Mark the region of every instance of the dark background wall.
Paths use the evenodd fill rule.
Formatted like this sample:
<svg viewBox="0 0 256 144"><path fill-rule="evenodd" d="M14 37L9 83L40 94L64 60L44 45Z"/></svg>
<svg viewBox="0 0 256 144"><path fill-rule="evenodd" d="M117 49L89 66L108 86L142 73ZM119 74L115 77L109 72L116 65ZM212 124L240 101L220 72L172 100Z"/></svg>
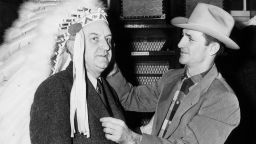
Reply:
<svg viewBox="0 0 256 144"><path fill-rule="evenodd" d="M241 110L241 118L240 125L232 133L227 142L229 144L234 144L243 143L252 144L256 143L255 136L256 138L256 123L255 125L256 119L256 48L256 26L249 26L243 29L235 29L232 35L237 39L237 42L241 48L239 51L228 51L226 55L217 59L217 65L219 69L223 76L231 86L237 95L239 102Z"/></svg>
<svg viewBox="0 0 256 144"><path fill-rule="evenodd" d="M2 43L3 39L4 30L9 27L10 27L14 19L15 20L17 17L17 11L20 5L23 1L28 1L26 0L0 0L0 43ZM243 0L224 0L224 6L226 9L237 10L242 10L243 8L242 3L243 5ZM256 1L254 0L247 0L247 9L250 10L255 10L256 12ZM112 5L116 7L115 9L120 10L120 9L115 6L119 6L115 3L119 3L120 0L112 0ZM182 2L179 2L177 6L178 7L185 7Z"/></svg>
<svg viewBox="0 0 256 144"><path fill-rule="evenodd" d="M5 29L6 29L11 26L12 22L17 18L17 10L21 1L13 0L8 1L6 0L1 0L0 3L0 43L4 42L3 41L3 37Z"/></svg>

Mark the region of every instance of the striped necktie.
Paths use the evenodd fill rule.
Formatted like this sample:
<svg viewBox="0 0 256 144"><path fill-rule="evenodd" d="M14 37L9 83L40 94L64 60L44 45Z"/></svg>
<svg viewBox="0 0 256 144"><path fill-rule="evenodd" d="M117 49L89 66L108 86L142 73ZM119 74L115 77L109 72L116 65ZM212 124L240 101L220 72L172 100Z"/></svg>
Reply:
<svg viewBox="0 0 256 144"><path fill-rule="evenodd" d="M98 78L97 81L97 89L96 87L97 92L99 95L104 104L107 105L106 99L103 88L101 80Z"/></svg>

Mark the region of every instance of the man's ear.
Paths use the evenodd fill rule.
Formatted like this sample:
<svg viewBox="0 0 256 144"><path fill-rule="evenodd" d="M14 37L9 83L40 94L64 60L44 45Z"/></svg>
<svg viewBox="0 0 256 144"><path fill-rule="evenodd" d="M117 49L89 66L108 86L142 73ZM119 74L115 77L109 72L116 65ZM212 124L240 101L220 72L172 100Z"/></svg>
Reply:
<svg viewBox="0 0 256 144"><path fill-rule="evenodd" d="M218 52L220 48L220 44L216 42L213 42L209 44L209 51L210 55L214 55Z"/></svg>

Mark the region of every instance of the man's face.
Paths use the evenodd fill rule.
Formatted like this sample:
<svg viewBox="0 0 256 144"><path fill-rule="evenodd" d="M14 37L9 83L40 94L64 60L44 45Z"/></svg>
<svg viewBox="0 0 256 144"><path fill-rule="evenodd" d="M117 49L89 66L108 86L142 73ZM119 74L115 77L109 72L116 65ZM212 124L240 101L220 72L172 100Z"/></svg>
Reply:
<svg viewBox="0 0 256 144"><path fill-rule="evenodd" d="M180 55L179 62L182 64L190 66L199 66L205 62L207 57L208 57L207 48L206 44L205 46L206 41L204 36L202 32L192 30L184 29L183 30L183 36L178 45L178 46L180 49Z"/></svg>
<svg viewBox="0 0 256 144"><path fill-rule="evenodd" d="M95 21L85 26L83 29L85 36L85 62L87 71L97 78L104 70L108 65L109 64L112 57L112 53L111 46L112 36L109 28L105 21Z"/></svg>

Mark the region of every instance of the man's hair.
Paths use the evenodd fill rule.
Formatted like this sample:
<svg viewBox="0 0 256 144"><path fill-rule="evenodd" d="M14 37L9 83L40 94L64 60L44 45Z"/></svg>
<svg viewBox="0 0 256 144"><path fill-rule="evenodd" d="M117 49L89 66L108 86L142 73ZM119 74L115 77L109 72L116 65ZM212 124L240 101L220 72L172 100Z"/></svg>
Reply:
<svg viewBox="0 0 256 144"><path fill-rule="evenodd" d="M219 43L220 47L217 53L216 52L216 56L221 55L223 54L224 50L224 44L215 38L207 34L203 33L204 38L205 36L206 43L204 43L208 46L210 43L214 42Z"/></svg>

